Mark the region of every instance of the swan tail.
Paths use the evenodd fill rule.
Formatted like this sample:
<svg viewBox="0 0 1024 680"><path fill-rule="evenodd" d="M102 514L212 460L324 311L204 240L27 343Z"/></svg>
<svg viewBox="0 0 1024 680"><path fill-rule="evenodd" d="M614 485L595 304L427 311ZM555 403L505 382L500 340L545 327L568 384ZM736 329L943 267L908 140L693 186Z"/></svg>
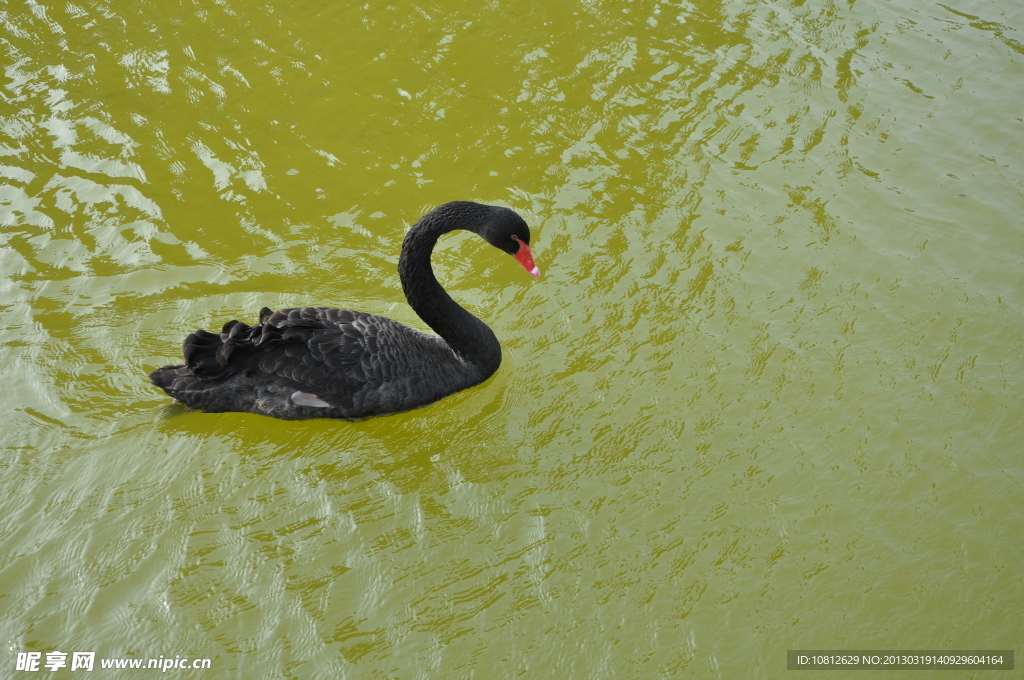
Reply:
<svg viewBox="0 0 1024 680"><path fill-rule="evenodd" d="M205 383L195 376L187 366L181 365L170 365L154 371L149 374L150 381L170 396L180 402L185 404L191 408L201 408L206 400L201 398L204 390L211 383Z"/></svg>
<svg viewBox="0 0 1024 680"><path fill-rule="evenodd" d="M251 336L253 328L234 319L223 326L222 333L213 333L200 329L188 335L182 345L184 364L166 366L149 374L150 381L170 396L192 408L199 408L213 412L225 410L223 393L231 378L239 373L239 367L229 364L233 353L239 349L252 346Z"/></svg>

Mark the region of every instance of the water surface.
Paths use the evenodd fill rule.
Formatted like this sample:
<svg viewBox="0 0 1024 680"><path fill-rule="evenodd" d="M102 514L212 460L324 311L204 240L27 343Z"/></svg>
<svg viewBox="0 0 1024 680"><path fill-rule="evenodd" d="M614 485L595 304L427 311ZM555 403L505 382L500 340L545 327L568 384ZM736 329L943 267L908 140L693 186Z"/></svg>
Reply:
<svg viewBox="0 0 1024 680"><path fill-rule="evenodd" d="M0 11L4 72L0 110L0 335L6 386L0 418L0 632L12 670L18 652L95 651L98 658L208 657L218 678L783 678L787 649L1011 649L1020 644L1024 405L1020 383L1024 345L1024 144L1024 9L977 2L652 2L369 4L91 1L63 4L16 3ZM530 222L542 277L536 284L509 258L470 235L450 235L435 252L435 271L456 298L493 327L506 352L502 370L485 384L415 412L360 422L282 422L246 414L188 413L146 382L147 371L178 359L184 335L235 318L252 323L262 306L330 305L383 314L423 329L403 300L395 268L405 229L436 204L457 199L509 205Z"/></svg>

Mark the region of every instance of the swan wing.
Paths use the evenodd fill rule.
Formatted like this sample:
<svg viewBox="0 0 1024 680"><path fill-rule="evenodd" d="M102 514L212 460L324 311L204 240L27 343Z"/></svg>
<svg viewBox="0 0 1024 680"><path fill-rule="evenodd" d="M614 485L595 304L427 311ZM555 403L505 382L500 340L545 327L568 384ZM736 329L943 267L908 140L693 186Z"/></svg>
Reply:
<svg viewBox="0 0 1024 680"><path fill-rule="evenodd" d="M421 332L382 316L353 311L318 307L308 307L272 311L266 308L260 312L260 324L249 326L237 321L228 322L220 335L199 331L186 339L184 350L187 367L202 380L218 380L237 374L249 375L303 393L297 403L307 406L327 405L345 410L353 408L368 394L377 394L390 387L419 381L410 371L423 366L424 354L435 356L437 366L453 361L453 353L440 338Z"/></svg>

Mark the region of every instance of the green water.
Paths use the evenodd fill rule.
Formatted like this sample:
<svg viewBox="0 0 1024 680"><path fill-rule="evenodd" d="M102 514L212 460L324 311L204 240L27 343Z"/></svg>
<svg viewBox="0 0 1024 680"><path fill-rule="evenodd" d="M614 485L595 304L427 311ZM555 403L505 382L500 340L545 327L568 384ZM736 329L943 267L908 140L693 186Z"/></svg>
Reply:
<svg viewBox="0 0 1024 680"><path fill-rule="evenodd" d="M1017 3L879 1L482 3L173 2L98 0L43 4L17 1L0 7L0 333L4 381L0 428L0 677L33 677L14 671L18 652L95 651L97 658L209 657L210 671L175 671L177 677L302 678L787 678L786 649L1023 649L1024 469L1024 227L1024 9ZM514 261L469 234L446 237L434 255L439 280L502 339L506 360L489 382L412 413L358 422L284 422L246 414L188 413L146 382L147 371L178 359L185 334L235 318L253 323L261 306L332 305L383 314L424 329L403 300L395 268L405 229L435 204L468 199L511 206L530 222L541 279L535 283ZM928 678L1020 676L948 670ZM97 668L99 678L138 674Z"/></svg>

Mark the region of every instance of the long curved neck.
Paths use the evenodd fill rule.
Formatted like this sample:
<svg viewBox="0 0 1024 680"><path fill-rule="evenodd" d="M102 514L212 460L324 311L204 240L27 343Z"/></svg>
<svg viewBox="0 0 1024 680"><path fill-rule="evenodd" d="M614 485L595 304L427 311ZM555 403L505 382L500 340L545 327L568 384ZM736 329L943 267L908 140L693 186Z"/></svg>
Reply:
<svg viewBox="0 0 1024 680"><path fill-rule="evenodd" d="M501 361L501 351L499 342L489 327L453 300L436 279L430 261L432 251L440 236L461 227L453 226L450 221L430 214L418 221L405 237L398 266L403 290L411 307L461 358L477 367L485 378L497 370Z"/></svg>

